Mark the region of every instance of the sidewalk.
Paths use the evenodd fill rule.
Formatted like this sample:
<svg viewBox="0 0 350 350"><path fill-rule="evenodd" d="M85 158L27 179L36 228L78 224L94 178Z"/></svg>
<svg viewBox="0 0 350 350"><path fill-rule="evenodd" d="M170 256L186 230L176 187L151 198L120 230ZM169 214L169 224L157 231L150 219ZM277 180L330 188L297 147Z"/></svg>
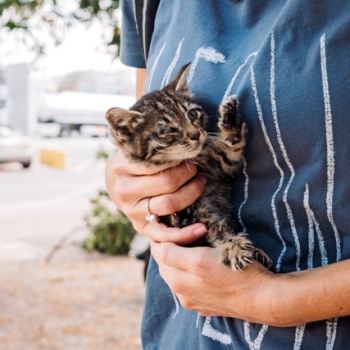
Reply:
<svg viewBox="0 0 350 350"><path fill-rule="evenodd" d="M52 254L48 262L43 259L18 261L1 261L0 269L0 350L39 350L44 349L63 350L141 350L141 343L139 335L144 292L143 262L127 257L110 257L98 254L86 254L76 243L69 241Z"/></svg>

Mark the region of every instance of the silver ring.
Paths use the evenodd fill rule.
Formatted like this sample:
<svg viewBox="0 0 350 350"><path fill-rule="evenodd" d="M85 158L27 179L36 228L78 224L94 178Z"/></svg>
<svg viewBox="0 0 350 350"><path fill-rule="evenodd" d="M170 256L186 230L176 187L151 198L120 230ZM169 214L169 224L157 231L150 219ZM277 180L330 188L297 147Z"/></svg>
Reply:
<svg viewBox="0 0 350 350"><path fill-rule="evenodd" d="M147 201L147 205L146 209L147 211L147 215L145 217L146 220L151 223L157 222L158 218L158 216L156 214L150 213L150 211L149 207L150 201L152 197L149 197Z"/></svg>

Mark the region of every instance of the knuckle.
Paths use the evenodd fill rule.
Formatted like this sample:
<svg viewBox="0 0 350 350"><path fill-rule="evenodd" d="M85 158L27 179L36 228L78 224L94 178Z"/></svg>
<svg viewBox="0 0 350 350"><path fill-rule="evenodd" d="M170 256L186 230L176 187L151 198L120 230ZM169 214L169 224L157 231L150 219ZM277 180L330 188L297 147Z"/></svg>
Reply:
<svg viewBox="0 0 350 350"><path fill-rule="evenodd" d="M197 179L193 181L189 184L193 187L191 189L193 193L193 195L194 197L199 198L201 195L203 191L203 186L201 182Z"/></svg>
<svg viewBox="0 0 350 350"><path fill-rule="evenodd" d="M157 245L153 245L151 249L151 252L155 259L160 265L160 267L159 269L161 273L163 269L162 266L166 266L167 265L169 249L167 246L167 244L155 244Z"/></svg>
<svg viewBox="0 0 350 350"><path fill-rule="evenodd" d="M171 196L172 195L165 195L160 198L160 202L159 205L161 209L161 214L164 215L168 215L173 213L177 211L176 205L175 204Z"/></svg>
<svg viewBox="0 0 350 350"><path fill-rule="evenodd" d="M184 288L183 287L179 282L175 280L176 281L172 281L171 285L171 289L178 297L178 298L180 301L181 303L181 297L179 297L184 292Z"/></svg>
<svg viewBox="0 0 350 350"><path fill-rule="evenodd" d="M118 177L122 175L126 172L123 160L121 157L121 153L119 152L107 162L106 170L106 174L114 177Z"/></svg>
<svg viewBox="0 0 350 350"><path fill-rule="evenodd" d="M163 174L160 181L159 187L160 187L167 193L171 193L177 190L178 186L176 179L177 178L170 175L172 174L168 173L163 173Z"/></svg>
<svg viewBox="0 0 350 350"><path fill-rule="evenodd" d="M161 246L160 253L160 258L162 262L166 265L168 265L169 248L170 247L166 244L162 244Z"/></svg>
<svg viewBox="0 0 350 350"><path fill-rule="evenodd" d="M181 298L180 303L184 309L189 310L187 311L191 311L195 310L194 304L192 302L185 298Z"/></svg>
<svg viewBox="0 0 350 350"><path fill-rule="evenodd" d="M146 219L143 219L141 223L143 230L142 232L147 236L153 240L159 243L160 243L164 242L166 238L164 237L163 232L163 226L161 225L156 224L152 223L153 224L146 223ZM156 249L157 253L157 261L160 261L160 259L164 259L164 253L160 251L164 248L160 247Z"/></svg>
<svg viewBox="0 0 350 350"><path fill-rule="evenodd" d="M139 222L133 221L133 219L129 217L132 223L134 230L139 233L143 233L144 231L144 225L140 224Z"/></svg>
<svg viewBox="0 0 350 350"><path fill-rule="evenodd" d="M125 186L123 186L119 183L117 183L114 190L114 195L118 202L124 203L128 202L130 195L129 191L128 190Z"/></svg>
<svg viewBox="0 0 350 350"><path fill-rule="evenodd" d="M206 265L205 264L205 259L203 259L202 255L198 255L198 257L194 258L192 264L192 269L194 274L199 277L204 276L207 269Z"/></svg>

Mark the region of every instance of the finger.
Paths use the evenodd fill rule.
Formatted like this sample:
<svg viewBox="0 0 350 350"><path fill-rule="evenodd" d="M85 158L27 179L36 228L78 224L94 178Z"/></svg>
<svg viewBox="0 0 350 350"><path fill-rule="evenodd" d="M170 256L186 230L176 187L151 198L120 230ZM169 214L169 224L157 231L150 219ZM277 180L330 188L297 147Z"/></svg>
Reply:
<svg viewBox="0 0 350 350"><path fill-rule="evenodd" d="M132 201L133 205L142 197L136 197L135 201L135 193L137 193L142 184L138 185L142 176L140 175L152 175L156 173L155 171L147 167L131 162L124 156L122 152L118 152L112 159L107 162L105 173L105 181L108 192L112 200L121 210L125 211L123 204L129 201ZM134 182L137 187L134 192L132 186ZM133 177L138 181L130 181Z"/></svg>
<svg viewBox="0 0 350 350"><path fill-rule="evenodd" d="M207 230L206 226L200 223L195 224L182 228L166 227L165 225L158 223L154 224L148 224L144 230L144 234L146 234L152 241L157 242L172 242L178 244L188 244L196 240L200 237L206 234Z"/></svg>
<svg viewBox="0 0 350 350"><path fill-rule="evenodd" d="M197 172L197 168L195 164L188 162L183 162L176 166L162 169L161 167L154 168L147 166L142 165L142 163L138 163L130 161L122 152L118 152L108 163L107 167L110 167L112 173L123 173L132 176L155 175L167 176L174 181L174 175L179 176L179 174L187 174L188 179L194 176Z"/></svg>
<svg viewBox="0 0 350 350"><path fill-rule="evenodd" d="M138 193L142 193L147 192L147 197L153 197L158 196L164 194L168 194L172 193L176 191L186 183L190 180L196 176L197 170L194 164L187 166L187 163L182 163L177 166L165 170L148 176L141 176L140 181L136 184L137 186L134 191Z"/></svg>
<svg viewBox="0 0 350 350"><path fill-rule="evenodd" d="M213 264L217 264L219 260L216 249L204 247L192 248L181 247L181 246L171 243L163 243L151 242L151 247L152 255L159 264L163 264L175 268L184 270L197 276L204 276L209 267Z"/></svg>
<svg viewBox="0 0 350 350"><path fill-rule="evenodd" d="M107 167L111 167L113 173L116 172L118 173L121 172L131 175L139 176L142 175L150 175L158 173L159 171L158 169L156 170L146 166L142 165L142 163L136 163L132 162L120 151L118 151L114 157L110 160L108 162Z"/></svg>
<svg viewBox="0 0 350 350"><path fill-rule="evenodd" d="M134 215L144 215L145 210L158 216L170 215L184 209L188 207L192 204L199 198L203 191L207 180L204 176L197 176L189 182L172 193L162 195L144 199L137 204L134 209Z"/></svg>
<svg viewBox="0 0 350 350"><path fill-rule="evenodd" d="M122 156L117 155L112 161L108 163L106 170L106 185L114 203L128 216L137 216L140 210L144 213L145 204L137 206L138 202L144 198L157 196L174 192L196 175L196 167L192 164L180 164L179 166L165 170L159 173L151 174L147 167L140 167L141 171L133 164L129 162Z"/></svg>

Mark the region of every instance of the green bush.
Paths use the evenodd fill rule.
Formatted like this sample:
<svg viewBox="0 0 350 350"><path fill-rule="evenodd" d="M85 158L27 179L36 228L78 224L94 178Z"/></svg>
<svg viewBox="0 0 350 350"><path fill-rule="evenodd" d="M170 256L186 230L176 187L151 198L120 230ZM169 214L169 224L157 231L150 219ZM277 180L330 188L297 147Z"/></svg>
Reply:
<svg viewBox="0 0 350 350"><path fill-rule="evenodd" d="M91 200L93 207L91 213L84 218L91 232L87 238L83 243L83 248L90 252L95 250L112 255L119 254L124 254L128 252L130 243L136 232L135 232L129 219L121 212L117 209L110 199L108 193L104 191L100 191L97 197Z"/></svg>
<svg viewBox="0 0 350 350"><path fill-rule="evenodd" d="M111 155L110 154L106 149L101 146L98 150L96 156L97 159L108 160Z"/></svg>

